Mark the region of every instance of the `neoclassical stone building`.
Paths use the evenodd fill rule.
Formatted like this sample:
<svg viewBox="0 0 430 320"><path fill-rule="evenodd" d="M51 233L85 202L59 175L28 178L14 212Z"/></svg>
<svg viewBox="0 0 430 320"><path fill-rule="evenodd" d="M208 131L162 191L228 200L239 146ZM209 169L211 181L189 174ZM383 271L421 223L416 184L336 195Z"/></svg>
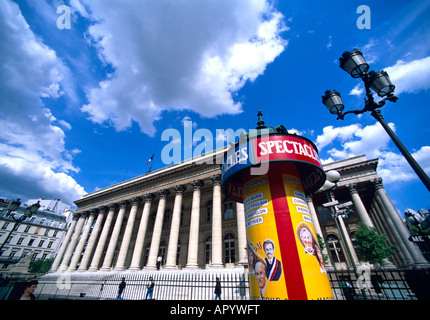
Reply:
<svg viewBox="0 0 430 320"><path fill-rule="evenodd" d="M52 272L80 272L157 270L157 258L162 257L161 266L162 270L228 269L247 265L245 218L244 206L225 197L220 186L220 167L216 159L223 156L224 150L217 150L210 154L178 163L88 194L75 202L78 207L73 221L52 267ZM325 171L336 170L342 175L330 198L340 202L353 201L353 214L346 218L340 218L337 225L329 211L321 205L329 200L327 192L320 191L308 196L307 200L316 231L325 239L327 246L326 253L330 258L330 267L349 266L352 258L358 265L359 259L354 249L354 235L359 221L377 228L380 233L385 233L397 249L390 264L400 267L427 263L416 245L408 240L409 233L386 192L376 172L378 159L367 160L364 155L324 165ZM351 257L345 253L348 245ZM343 229L343 238L337 226ZM213 164L208 164L208 159L212 159Z"/></svg>

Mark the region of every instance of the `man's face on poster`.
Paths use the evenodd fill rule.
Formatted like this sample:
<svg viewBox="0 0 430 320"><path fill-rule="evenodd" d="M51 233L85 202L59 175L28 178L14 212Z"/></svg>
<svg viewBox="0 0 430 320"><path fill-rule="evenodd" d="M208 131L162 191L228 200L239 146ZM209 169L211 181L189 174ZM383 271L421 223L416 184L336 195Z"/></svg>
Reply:
<svg viewBox="0 0 430 320"><path fill-rule="evenodd" d="M265 268L263 263L259 262L257 262L255 266L255 273L257 280L258 285L260 288L260 289L264 288L264 287L266 283L266 273Z"/></svg>
<svg viewBox="0 0 430 320"><path fill-rule="evenodd" d="M273 258L274 252L274 248L272 244L271 243L267 243L264 248L264 251L267 258L271 260Z"/></svg>

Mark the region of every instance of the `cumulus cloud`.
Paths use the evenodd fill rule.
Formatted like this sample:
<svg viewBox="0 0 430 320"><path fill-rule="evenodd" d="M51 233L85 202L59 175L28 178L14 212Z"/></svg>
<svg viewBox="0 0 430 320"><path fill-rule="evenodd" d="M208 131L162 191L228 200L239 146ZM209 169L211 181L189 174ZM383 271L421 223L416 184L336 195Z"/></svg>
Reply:
<svg viewBox="0 0 430 320"><path fill-rule="evenodd" d="M67 71L65 67L57 57L55 52L36 38L20 11L18 5L10 1L5 0L0 7L0 65L1 69L0 78L1 85L0 90L0 139L0 190L22 197L36 197L40 196L60 198L64 201L70 203L83 195L84 191L69 174L80 170L72 165L71 159L79 150L67 150L64 141L65 136L64 132L58 125L69 130L72 126L63 120L57 120L45 106L41 98L50 99L57 99L64 94L61 84Z"/></svg>
<svg viewBox="0 0 430 320"><path fill-rule="evenodd" d="M130 127L133 122L137 122L143 132L151 136L155 134L154 122L161 119L163 110L191 110L205 117L212 117L223 114L239 114L242 110L242 103L234 101L234 95L248 81L253 81L264 72L267 65L272 62L286 48L287 42L281 37L281 33L286 30L282 14L275 10L264 0L175 1L130 1L124 2L100 0L89 1L81 0L82 5L80 11L91 14L91 19L98 21L88 29L88 38L98 51L99 57L106 64L112 66L112 72L96 87L87 91L88 103L81 108L93 122L100 124L106 122L111 124L119 131Z"/></svg>
<svg viewBox="0 0 430 320"><path fill-rule="evenodd" d="M378 173L384 180L387 183L406 181L417 179L417 177L403 156L399 153L392 152L389 147L390 139L388 135L379 123L363 127L357 124L341 127L328 126L323 129L323 133L317 137L316 143L320 151L326 147L335 145L337 146L325 151L330 156L326 159L322 159L322 163L326 163L364 154L366 155L368 159L379 158ZM424 146L419 150L411 154L425 171L430 175L430 146ZM393 123L388 124L395 132L395 127Z"/></svg>
<svg viewBox="0 0 430 320"><path fill-rule="evenodd" d="M390 67L385 68L385 70L389 75L391 80L396 87L395 93L398 94L405 92L413 93L422 90L426 90L430 89L430 56L424 58L415 60L408 62L401 60L397 61L395 65Z"/></svg>

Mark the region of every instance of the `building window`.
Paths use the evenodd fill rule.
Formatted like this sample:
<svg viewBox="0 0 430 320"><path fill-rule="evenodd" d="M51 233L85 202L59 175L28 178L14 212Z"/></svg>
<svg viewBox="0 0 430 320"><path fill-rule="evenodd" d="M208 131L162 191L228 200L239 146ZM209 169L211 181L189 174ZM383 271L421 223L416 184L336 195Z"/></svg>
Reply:
<svg viewBox="0 0 430 320"><path fill-rule="evenodd" d="M206 211L206 222L208 222L212 221L212 206L213 202L214 201L210 200L207 202Z"/></svg>
<svg viewBox="0 0 430 320"><path fill-rule="evenodd" d="M47 248L51 248L54 242L52 241L51 240L48 244Z"/></svg>
<svg viewBox="0 0 430 320"><path fill-rule="evenodd" d="M20 237L17 243L19 245L21 245L24 239L23 237Z"/></svg>
<svg viewBox="0 0 430 320"><path fill-rule="evenodd" d="M169 229L170 221L170 209L166 209L164 214L163 223L162 229L164 230Z"/></svg>
<svg viewBox="0 0 430 320"><path fill-rule="evenodd" d="M224 241L224 262L227 263L235 263L235 244L234 235L231 233L229 233L225 236Z"/></svg>
<svg viewBox="0 0 430 320"><path fill-rule="evenodd" d="M234 202L230 200L225 199L224 202L224 219L232 219L234 216Z"/></svg>
<svg viewBox="0 0 430 320"><path fill-rule="evenodd" d="M25 230L23 231L26 233L28 233L30 229L30 226L26 226Z"/></svg>
<svg viewBox="0 0 430 320"><path fill-rule="evenodd" d="M40 240L38 246L38 247L42 247L44 243L44 240Z"/></svg>
<svg viewBox="0 0 430 320"><path fill-rule="evenodd" d="M29 244L28 242L28 246L32 246L34 242L35 239L30 239Z"/></svg>
<svg viewBox="0 0 430 320"><path fill-rule="evenodd" d="M328 247L332 260L334 263L339 262L346 262L346 260L343 252L341 246L340 242L337 236L333 235L328 235L327 238L327 243Z"/></svg>
<svg viewBox="0 0 430 320"><path fill-rule="evenodd" d="M206 240L205 243L205 264L210 264L211 254L211 249L212 239L210 235Z"/></svg>
<svg viewBox="0 0 430 320"><path fill-rule="evenodd" d="M7 228L9 224L9 222L5 222L2 227L3 230L7 230Z"/></svg>

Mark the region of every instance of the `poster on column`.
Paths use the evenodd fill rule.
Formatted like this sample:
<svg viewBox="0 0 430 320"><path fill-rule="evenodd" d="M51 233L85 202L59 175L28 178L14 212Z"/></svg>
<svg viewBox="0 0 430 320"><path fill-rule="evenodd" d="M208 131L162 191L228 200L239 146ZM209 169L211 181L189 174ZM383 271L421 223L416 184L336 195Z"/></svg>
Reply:
<svg viewBox="0 0 430 320"><path fill-rule="evenodd" d="M246 228L248 243L248 258L250 277L250 290L252 299L266 299L275 300L288 298L287 292L285 286L284 273L280 253L280 249L277 232L269 185L267 176L262 175L247 182L244 186L244 201Z"/></svg>
<svg viewBox="0 0 430 320"><path fill-rule="evenodd" d="M301 184L294 175L283 174L282 176L293 228L296 236L296 244L303 274L303 278L305 285L308 299L333 299L333 296L329 281L323 261L322 253L319 244L313 224L310 211L306 201L306 197Z"/></svg>

